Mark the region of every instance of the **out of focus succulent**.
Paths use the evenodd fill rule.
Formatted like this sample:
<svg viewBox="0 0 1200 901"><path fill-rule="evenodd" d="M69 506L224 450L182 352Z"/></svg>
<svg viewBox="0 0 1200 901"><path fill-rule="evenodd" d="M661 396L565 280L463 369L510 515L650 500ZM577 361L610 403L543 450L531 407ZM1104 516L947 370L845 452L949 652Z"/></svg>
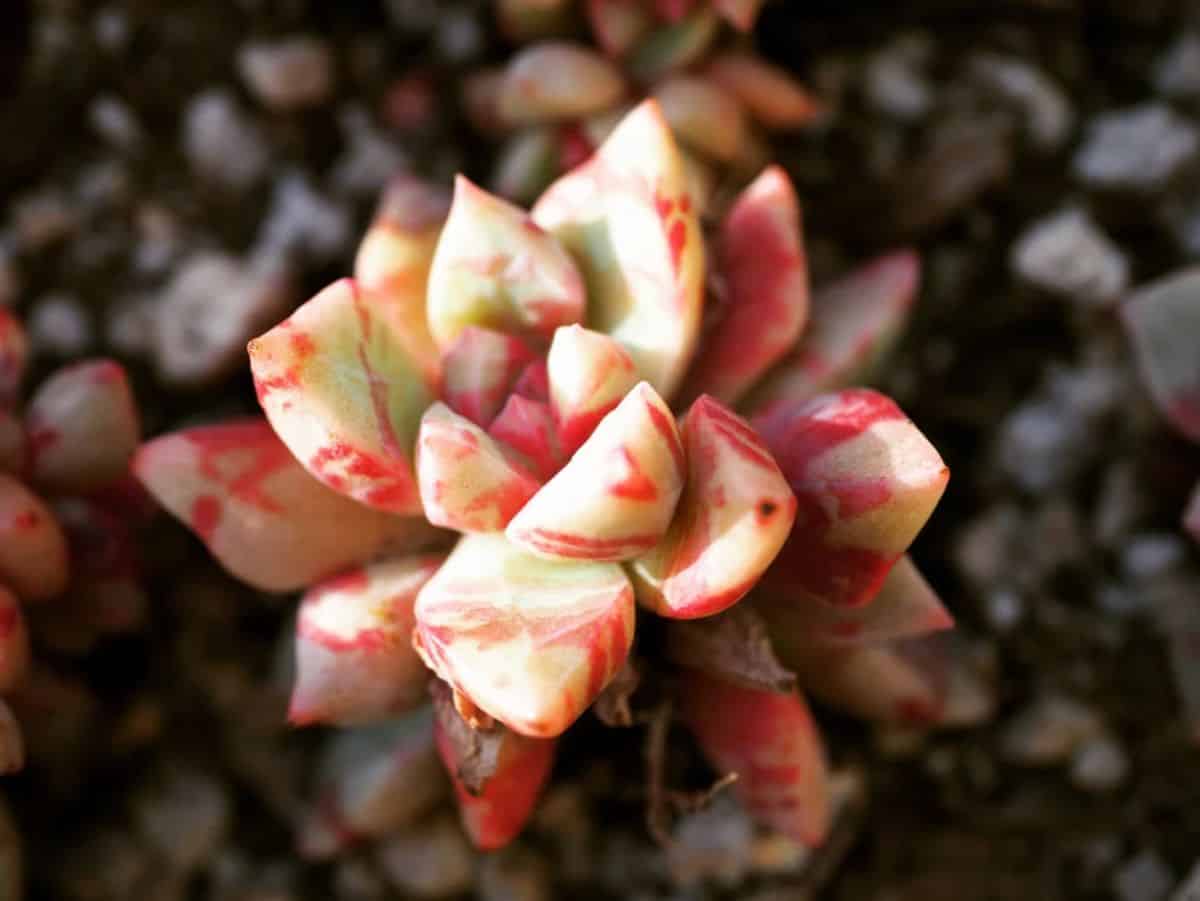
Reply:
<svg viewBox="0 0 1200 901"><path fill-rule="evenodd" d="M504 139L491 189L516 202L531 202L556 177L587 159L640 98L653 96L682 145L681 159L692 202L703 210L716 192L727 198L770 160L764 133L805 126L819 114L819 104L789 73L764 61L743 45L758 16L761 0L498 0L495 4L502 31L521 47L504 65L474 72L464 80L464 107L478 131Z"/></svg>
<svg viewBox="0 0 1200 901"><path fill-rule="evenodd" d="M436 708L355 744L354 764L336 755L304 847L319 855L396 825L433 802L426 766L435 749L451 775L467 830L479 847L498 848L520 832L550 771L557 737L600 698L606 719L628 725L635 684L673 704L716 770L737 772L736 794L758 819L802 842L821 842L828 818L825 751L795 682L862 716L886 723L932 726L948 718L954 665L919 637L951 626L950 617L905 553L944 491L949 472L936 451L893 401L870 389L845 387L864 377L900 328L916 291L919 260L908 250L887 255L810 298L798 201L783 170L767 167L739 196L711 234L705 234L680 150L657 101L646 101L625 117L594 155L554 183L528 213L460 178L452 197L407 177L394 183L360 249L354 276L329 286L248 348L264 419L196 428L154 439L138 452L134 470L163 504L196 532L231 573L267 591L305 589L296 634L297 675L290 714L294 722L352 725L387 719L419 705L432 669ZM667 620L665 644L634 652L637 606Z"/></svg>
<svg viewBox="0 0 1200 901"><path fill-rule="evenodd" d="M128 509L131 494L141 490L128 480L128 466L140 439L139 416L125 372L118 363L103 358L63 366L43 381L22 406L22 388L28 364L28 341L21 325L8 310L0 308L0 694L12 700L16 714L0 699L0 772L18 769L24 762L24 744L18 723L22 718L22 693L28 686L31 636L61 651L85 650L97 637L134 626L143 614L145 599L138 582Z"/></svg>

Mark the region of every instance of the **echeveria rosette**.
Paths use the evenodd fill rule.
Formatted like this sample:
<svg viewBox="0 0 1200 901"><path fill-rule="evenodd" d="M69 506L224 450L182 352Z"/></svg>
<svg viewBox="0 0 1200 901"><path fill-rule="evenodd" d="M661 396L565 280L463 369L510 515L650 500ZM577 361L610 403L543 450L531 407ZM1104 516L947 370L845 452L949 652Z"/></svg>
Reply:
<svg viewBox="0 0 1200 901"><path fill-rule="evenodd" d="M469 833L481 848L499 847L518 834L549 774L557 738L594 703L630 660L640 608L686 627L737 614L763 624L786 662L816 694L883 721L936 720L941 688L897 644L950 626L950 617L905 554L945 487L948 472L935 451L895 404L875 391L843 387L901 324L916 285L915 256L891 256L811 299L819 329L805 332L811 308L798 200L784 171L770 166L743 191L711 236L704 233L679 150L657 103L648 100L628 115L594 155L553 184L528 213L460 178L439 234L429 215L405 215L399 195L436 209L434 191L392 190L358 260L357 279L335 283L250 346L251 366L267 418L193 429L154 440L139 453L138 472L166 506L192 527L233 574L269 591L308 587L298 621L293 721L359 725L415 707L432 670L438 709L429 739L449 771ZM752 814L801 842L820 842L827 820L825 754L804 701L788 684L762 684L692 660L678 670L679 711L715 768L740 771L739 794ZM907 680L892 692L873 687L869 677L889 665ZM816 358L821 376L798 386ZM757 395L757 384L793 386ZM659 673L673 663L641 661Z"/></svg>
<svg viewBox="0 0 1200 901"><path fill-rule="evenodd" d="M739 183L762 168L768 157L763 133L797 128L812 122L820 113L819 103L788 72L770 64L745 47L743 36L753 28L762 3L727 0L660 2L648 0L496 0L499 21L508 38L523 46L502 66L474 72L465 81L464 99L468 117L481 132L505 137L492 187L499 193L519 201L531 201L558 175L582 162L602 143L621 116L641 97L654 97L683 147L693 202L703 207L723 179ZM582 31L591 43L577 39Z"/></svg>

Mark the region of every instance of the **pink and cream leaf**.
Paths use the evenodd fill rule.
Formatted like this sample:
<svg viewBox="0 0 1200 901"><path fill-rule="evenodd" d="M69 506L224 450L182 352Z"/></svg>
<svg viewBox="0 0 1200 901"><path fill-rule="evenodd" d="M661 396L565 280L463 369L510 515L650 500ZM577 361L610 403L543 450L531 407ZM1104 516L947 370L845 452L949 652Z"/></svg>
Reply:
<svg viewBox="0 0 1200 901"><path fill-rule="evenodd" d="M527 346L520 338L473 325L462 330L442 358L442 398L451 409L485 429L499 412L514 384L535 358Z"/></svg>
<svg viewBox="0 0 1200 901"><path fill-rule="evenodd" d="M563 450L555 418L549 405L514 393L508 399L500 413L493 421L488 431L489 435L506 447L517 453L529 472L542 481L547 481L565 464L566 456Z"/></svg>
<svg viewBox="0 0 1200 901"><path fill-rule="evenodd" d="M639 381L637 370L631 357L618 342L606 335L575 325L556 330L546 361L549 392L564 448L568 456L578 449L592 433L602 418L612 410Z"/></svg>
<svg viewBox="0 0 1200 901"><path fill-rule="evenodd" d="M542 41L519 51L505 67L496 100L498 115L507 126L519 126L580 118L603 110L617 102L624 92L624 80L619 69L611 60L587 46L565 41Z"/></svg>

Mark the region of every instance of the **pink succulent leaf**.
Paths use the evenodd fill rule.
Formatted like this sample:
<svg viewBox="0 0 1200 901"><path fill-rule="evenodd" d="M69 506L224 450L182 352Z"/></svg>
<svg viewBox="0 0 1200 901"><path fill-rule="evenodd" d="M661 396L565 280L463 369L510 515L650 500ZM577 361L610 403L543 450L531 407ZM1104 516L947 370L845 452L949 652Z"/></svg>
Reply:
<svg viewBox="0 0 1200 901"><path fill-rule="evenodd" d="M1139 370L1156 406L1173 427L1191 440L1200 442L1200 354L1196 351L1200 343L1200 268L1192 268L1166 277L1138 289L1120 306L1120 315L1132 343Z"/></svg>
<svg viewBox="0 0 1200 901"><path fill-rule="evenodd" d="M392 549L413 551L435 539L438 533L421 518L396 517L356 503L324 487L299 464L264 419L249 419L166 434L143 445L134 459L134 473L162 505L194 531L226 569L241 580L266 591L297 590Z"/></svg>
<svg viewBox="0 0 1200 901"><path fill-rule="evenodd" d="M511 542L537 555L553 559L628 561L654 547L667 532L683 487L685 463L682 446L673 415L652 387L643 382L630 391L617 407L608 414L562 470L544 485L509 523L506 533Z"/></svg>
<svg viewBox="0 0 1200 901"><path fill-rule="evenodd" d="M342 574L310 589L301 602L296 629L296 676L288 716L293 726L320 723L352 725L380 719L415 706L425 700L428 673L412 645L416 595L443 562L441 555L422 555L388 560Z"/></svg>
<svg viewBox="0 0 1200 901"><path fill-rule="evenodd" d="M743 109L735 97L713 81L694 75L674 75L655 85L653 93L667 122L681 142L706 157L727 164L737 160L742 153L747 127Z"/></svg>
<svg viewBox="0 0 1200 901"><path fill-rule="evenodd" d="M766 624L757 611L747 604L741 604L715 616L691 621L670 623L667 628L666 657L675 664L689 670L698 670L726 682L761 691L790 692L796 688L796 675L782 664L775 654Z"/></svg>
<svg viewBox="0 0 1200 901"><path fill-rule="evenodd" d="M545 738L561 734L590 704L623 665L633 640L635 609L631 587L622 569L615 564L547 561L520 550L498 535L466 535L444 565L418 596L416 643L428 666L480 709L520 734Z"/></svg>
<svg viewBox="0 0 1200 901"><path fill-rule="evenodd" d="M525 211L485 191L460 175L455 182L454 202L435 255L429 280L428 315L432 335L442 349L449 347L464 328L473 325L549 338L557 327L583 319L586 289L579 271L567 250L531 220Z"/></svg>
<svg viewBox="0 0 1200 901"><path fill-rule="evenodd" d="M876 596L864 605L849 607L816 602L795 603L792 599L770 597L768 591L755 598L755 605L770 624L772 636L777 645L798 648L879 644L952 628L955 622L909 556L905 555L891 569Z"/></svg>
<svg viewBox="0 0 1200 901"><path fill-rule="evenodd" d="M656 14L661 21L668 23L676 23L691 13L698 6L698 0L653 0L653 4Z"/></svg>
<svg viewBox="0 0 1200 901"><path fill-rule="evenodd" d="M566 245L580 265L588 288L588 320L591 327L616 339L631 355L640 374L668 399L679 385L696 346L703 298L704 250L697 210L688 191L681 156L657 102L649 99L630 112L587 162L554 183L534 206L533 218Z"/></svg>
<svg viewBox="0 0 1200 901"><path fill-rule="evenodd" d="M0 472L10 473L16 475L25 475L28 463L27 437L23 421L13 411L0 408Z"/></svg>
<svg viewBox="0 0 1200 901"><path fill-rule="evenodd" d="M421 422L417 449L419 487L426 517L434 525L466 532L501 532L542 484L498 443L471 421L455 413L442 403L436 403L426 412Z"/></svg>
<svg viewBox="0 0 1200 901"><path fill-rule="evenodd" d="M652 85L671 73L685 70L695 64L709 51L718 35L720 22L714 11L706 5L700 7L679 21L661 26L639 41L627 58L626 67L639 82Z"/></svg>
<svg viewBox="0 0 1200 901"><path fill-rule="evenodd" d="M760 12L765 0L712 0L712 5L719 15L739 31L748 32L752 30Z"/></svg>
<svg viewBox="0 0 1200 901"><path fill-rule="evenodd" d="M462 330L442 358L442 398L451 409L485 429L499 412L512 387L534 358L526 344L516 337L474 326L469 326Z"/></svg>
<svg viewBox="0 0 1200 901"><path fill-rule="evenodd" d="M556 330L546 361L550 397L565 451L568 456L576 451L592 433L598 424L628 393L640 381L632 358L618 342L606 335L575 325Z"/></svg>
<svg viewBox="0 0 1200 901"><path fill-rule="evenodd" d="M442 187L430 184L405 173L393 179L386 188L373 222L359 246L354 266L354 277L359 286L393 307L404 323L411 341L421 348L420 354L426 358L436 357L437 353L427 322L426 297L429 273L439 237L450 208L450 193Z"/></svg>
<svg viewBox="0 0 1200 901"><path fill-rule="evenodd" d="M518 52L507 64L497 97L497 110L501 120L511 127L579 118L603 110L618 101L624 92L624 80L619 69L610 59L586 46L564 41L545 41L530 46Z"/></svg>
<svg viewBox="0 0 1200 901"><path fill-rule="evenodd" d="M66 537L52 510L21 482L12 476L0 474L0 583L8 586L24 602L44 601L60 595L67 586L69 574L68 549Z"/></svg>
<svg viewBox="0 0 1200 901"><path fill-rule="evenodd" d="M541 403L550 404L550 395L548 369L545 358L539 358L528 365L518 378L512 389L513 394Z"/></svg>
<svg viewBox="0 0 1200 901"><path fill-rule="evenodd" d="M727 404L735 404L748 389L795 345L809 316L809 291L807 263L803 244L799 204L790 179L779 166L770 166L744 189L722 222L716 250L716 267L721 280L724 308L711 322L707 322L701 345L682 394L685 402L707 392Z"/></svg>
<svg viewBox="0 0 1200 901"><path fill-rule="evenodd" d="M508 399L502 411L493 421L488 431L489 435L506 447L518 453L527 470L541 481L548 481L562 466L566 460L555 420L549 405L514 393Z"/></svg>
<svg viewBox="0 0 1200 901"><path fill-rule="evenodd" d="M635 46L641 38L645 36L654 24L651 12L641 0L586 0L585 8L589 25L597 43L607 55L614 57L622 57Z"/></svg>
<svg viewBox="0 0 1200 901"><path fill-rule="evenodd" d="M706 65L704 72L706 77L733 95L760 124L769 129L786 129L805 126L822 114L821 104L786 71L764 61L753 53L731 50L719 54Z"/></svg>
<svg viewBox="0 0 1200 901"><path fill-rule="evenodd" d="M446 795L448 786L435 748L433 714L428 706L397 721L335 732L327 742L318 776L313 806L299 827L298 842L301 855L309 859L331 859L355 844L383 836L414 823Z"/></svg>
<svg viewBox="0 0 1200 901"><path fill-rule="evenodd" d="M827 766L824 749L809 709L799 694L762 691L741 687L696 670L686 670L679 696L683 717L712 766L719 771L738 774L732 789L749 814L762 824L808 846L821 845L828 830L829 810Z"/></svg>
<svg viewBox="0 0 1200 901"><path fill-rule="evenodd" d="M17 596L7 588L0 586L0 693L8 693L21 681L28 669L30 658L30 641L28 631Z"/></svg>
<svg viewBox="0 0 1200 901"><path fill-rule="evenodd" d="M328 487L370 507L402 515L421 513L412 457L420 417L431 401L436 362L422 356L418 342L411 341L398 307L362 290L352 279L344 279L323 290L275 328L249 343L250 364L260 404L278 435L307 470Z"/></svg>
<svg viewBox="0 0 1200 901"><path fill-rule="evenodd" d="M1193 490L1191 497L1183 516L1183 528L1200 544L1200 483Z"/></svg>
<svg viewBox="0 0 1200 901"><path fill-rule="evenodd" d="M762 581L767 592L796 604L824 603L851 606L864 604L875 596L891 568L900 559L931 514L946 487L950 473L937 451L891 399L870 389L850 389L800 403L780 402L752 421L778 463L799 503L794 530Z"/></svg>
<svg viewBox="0 0 1200 901"><path fill-rule="evenodd" d="M757 410L779 400L797 401L868 380L877 361L886 354L902 331L912 307L920 278L920 258L914 251L904 250L881 257L817 291L813 298L810 323L799 343L764 379L750 395L748 407Z"/></svg>
<svg viewBox="0 0 1200 901"><path fill-rule="evenodd" d="M789 538L798 504L782 473L758 434L746 422L706 394L694 403L683 422L682 437L688 472L683 492L667 535L653 550L631 562L631 568L640 603L664 617L686 619L713 615L735 604L754 586Z"/></svg>
<svg viewBox="0 0 1200 901"><path fill-rule="evenodd" d="M125 474L140 439L140 418L125 370L116 362L109 360L93 360L70 365L55 372L38 387L26 408L26 426L32 478L40 485L57 492L86 492L100 488Z"/></svg>
<svg viewBox="0 0 1200 901"><path fill-rule="evenodd" d="M475 846L484 851L496 850L510 843L521 831L532 814L551 771L557 740L532 738L496 726L497 734L473 742L464 733L471 729L461 719L447 696L449 692L443 684L434 694L437 715L435 729L437 747L443 763L453 782L464 829ZM467 755L481 747L486 749L487 761L483 763L486 773L470 772L479 769L481 762Z"/></svg>
<svg viewBox="0 0 1200 901"><path fill-rule="evenodd" d="M29 349L27 334L14 312L6 307L0 307L0 408L10 408L18 400L28 363Z"/></svg>

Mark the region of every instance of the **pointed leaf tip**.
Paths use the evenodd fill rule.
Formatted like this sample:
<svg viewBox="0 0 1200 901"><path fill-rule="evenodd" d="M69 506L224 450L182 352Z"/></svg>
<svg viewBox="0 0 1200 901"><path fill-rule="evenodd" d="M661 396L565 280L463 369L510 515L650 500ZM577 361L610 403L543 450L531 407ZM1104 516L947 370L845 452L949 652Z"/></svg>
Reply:
<svg viewBox="0 0 1200 901"><path fill-rule="evenodd" d="M638 374L632 358L616 341L606 335L575 325L560 328L556 331L546 359L547 375L551 401L558 424L565 452L570 456L589 437L599 423L626 395L638 383Z"/></svg>

